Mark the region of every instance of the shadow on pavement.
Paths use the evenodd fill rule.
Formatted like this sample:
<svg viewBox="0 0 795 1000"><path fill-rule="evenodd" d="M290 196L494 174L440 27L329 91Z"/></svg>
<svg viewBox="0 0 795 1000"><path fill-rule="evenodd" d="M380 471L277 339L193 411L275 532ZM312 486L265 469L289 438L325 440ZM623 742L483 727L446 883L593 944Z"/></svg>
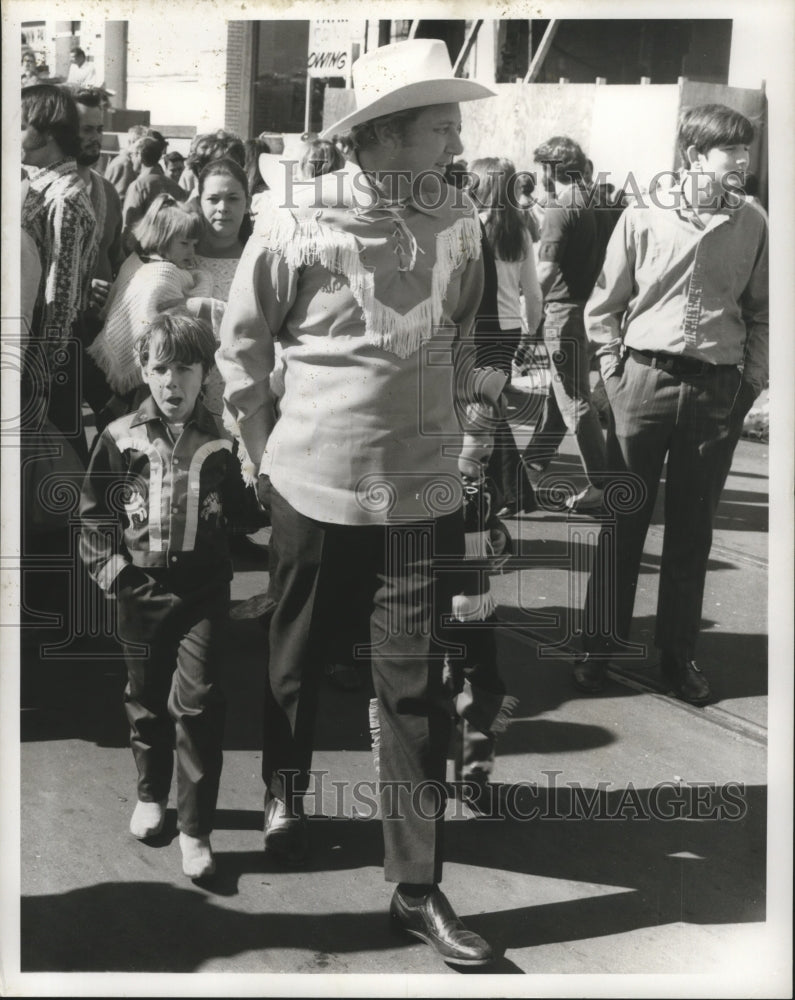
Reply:
<svg viewBox="0 0 795 1000"><path fill-rule="evenodd" d="M568 607L554 606L535 608L529 613L516 608L500 605L497 610L498 617L509 625L532 631L534 646L525 645L525 655L512 651L519 648L517 642L509 656L504 655L499 668L509 692L520 699L519 716L538 715L558 707L573 698L582 697L571 681L571 655L557 656L552 649L539 656L539 645L563 643L564 649L579 650L581 642L577 635L581 627L581 613ZM708 678L713 692L712 705L734 699L766 696L768 692L768 635L763 633L734 632L719 630L713 620L704 618L695 659ZM631 674L658 691L667 691L659 671L659 652L654 645L655 616L640 616L634 619L630 640L646 646L646 657L614 661L618 671L624 666ZM639 693L614 681L609 681L604 690L604 697L633 697Z"/></svg>
<svg viewBox="0 0 795 1000"><path fill-rule="evenodd" d="M765 920L766 795L764 787L669 787L610 791L607 781L601 789L534 789L520 784L499 789L503 818L447 823L446 852L449 862L533 877L581 882L588 888L577 897L535 907L530 899L518 906L470 914L466 881L458 880L444 886L467 925L493 942L497 952L624 933L673 923L726 924ZM313 858L302 876L291 873L291 912L283 912L280 872L261 852L219 853L217 875L206 887L220 897L235 896L239 880L252 873L260 880L262 913L242 913L216 903L200 888L179 888L163 883L110 882L61 894L22 898L22 971L190 972L212 959L259 951L267 968L269 951L298 950L312 953L319 972L328 971L334 956L394 949L399 942L387 925L386 910L318 912L313 873L375 867L382 863L380 824L376 821L317 818L309 821ZM489 899L480 874L475 896L480 906ZM516 972L516 966L507 955L493 971ZM296 899L305 900L307 912L295 912ZM277 912L267 912L272 898Z"/></svg>

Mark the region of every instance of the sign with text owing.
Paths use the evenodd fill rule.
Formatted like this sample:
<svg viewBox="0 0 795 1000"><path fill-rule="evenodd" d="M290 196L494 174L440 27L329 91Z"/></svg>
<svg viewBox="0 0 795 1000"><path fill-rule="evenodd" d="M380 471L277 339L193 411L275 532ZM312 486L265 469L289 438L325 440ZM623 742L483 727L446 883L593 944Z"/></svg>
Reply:
<svg viewBox="0 0 795 1000"><path fill-rule="evenodd" d="M351 26L348 20L338 20L322 19L310 22L309 47L307 65L308 75L316 77L348 77L350 73L352 49Z"/></svg>

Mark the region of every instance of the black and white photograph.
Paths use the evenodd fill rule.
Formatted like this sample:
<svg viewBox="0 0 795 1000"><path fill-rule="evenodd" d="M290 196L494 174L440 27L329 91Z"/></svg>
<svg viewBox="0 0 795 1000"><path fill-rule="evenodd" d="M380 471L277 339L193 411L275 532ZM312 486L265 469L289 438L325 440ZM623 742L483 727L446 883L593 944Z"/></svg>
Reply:
<svg viewBox="0 0 795 1000"><path fill-rule="evenodd" d="M795 6L783 0L708 2L308 3L3 0L2 337L0 341L0 996L264 996L792 997L793 814L794 278Z"/></svg>

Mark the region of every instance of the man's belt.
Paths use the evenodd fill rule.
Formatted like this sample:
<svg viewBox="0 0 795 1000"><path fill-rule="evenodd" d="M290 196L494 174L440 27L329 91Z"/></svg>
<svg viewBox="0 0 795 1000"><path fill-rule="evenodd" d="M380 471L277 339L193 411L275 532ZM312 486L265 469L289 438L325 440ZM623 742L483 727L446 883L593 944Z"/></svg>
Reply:
<svg viewBox="0 0 795 1000"><path fill-rule="evenodd" d="M629 347L629 354L637 363L662 370L676 376L700 376L713 375L731 368L737 369L736 365L715 364L683 356L664 353L639 350Z"/></svg>

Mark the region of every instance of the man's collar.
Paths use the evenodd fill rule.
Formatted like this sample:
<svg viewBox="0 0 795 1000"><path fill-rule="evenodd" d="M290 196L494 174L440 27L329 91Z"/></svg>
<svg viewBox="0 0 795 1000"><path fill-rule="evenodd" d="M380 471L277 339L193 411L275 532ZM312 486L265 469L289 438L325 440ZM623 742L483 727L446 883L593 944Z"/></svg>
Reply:
<svg viewBox="0 0 795 1000"><path fill-rule="evenodd" d="M198 429L210 433L217 433L218 429L214 417L198 399L193 412L185 422L185 426L194 423ZM130 425L134 427L156 420L166 422L150 393L140 405Z"/></svg>

